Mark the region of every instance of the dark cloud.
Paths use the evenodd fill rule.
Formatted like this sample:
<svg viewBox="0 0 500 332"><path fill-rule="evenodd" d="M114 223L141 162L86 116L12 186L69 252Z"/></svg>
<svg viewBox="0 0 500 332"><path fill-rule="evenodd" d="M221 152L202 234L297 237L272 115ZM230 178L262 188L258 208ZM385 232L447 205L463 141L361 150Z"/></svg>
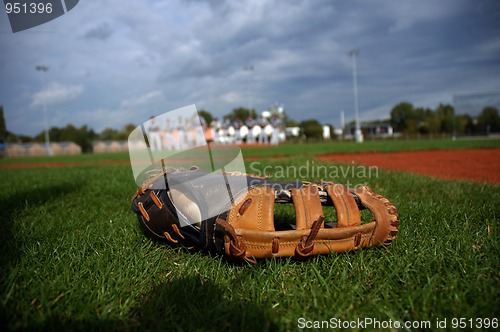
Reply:
<svg viewBox="0 0 500 332"><path fill-rule="evenodd" d="M103 113L118 121L129 121L142 115L159 114L178 107L194 103L220 117L235 107L252 105L260 111L277 102L284 103L290 116L297 120L314 117L325 123L338 124L340 111L345 111L347 121L353 118L352 62L346 53L355 47L361 50L357 61L361 119L388 118L391 107L404 99L418 106L433 107L442 102L451 102L454 94L500 90L500 2L495 0L389 1L332 1L328 0L302 1L229 1L193 0L159 1L104 0L77 7L63 19L52 21L50 28L55 33L0 34L0 42L7 50L0 64L0 74L3 79L0 100L5 100L8 123L19 123L18 132L40 131L39 122L27 126L29 116L16 110L29 108L34 94L41 89L41 76L35 76L33 66L46 63L50 68L46 80L84 87L86 98L76 98L64 105L51 107L50 113L62 113L70 106L75 120L84 121L92 127L121 126L121 122L102 124ZM146 99L134 109L122 107L132 99L161 93L161 100ZM244 71L244 66L254 66L253 72Z"/></svg>
<svg viewBox="0 0 500 332"><path fill-rule="evenodd" d="M84 38L89 39L95 39L104 41L111 37L112 33L113 35L113 30L108 22L104 22L90 29L84 34Z"/></svg>

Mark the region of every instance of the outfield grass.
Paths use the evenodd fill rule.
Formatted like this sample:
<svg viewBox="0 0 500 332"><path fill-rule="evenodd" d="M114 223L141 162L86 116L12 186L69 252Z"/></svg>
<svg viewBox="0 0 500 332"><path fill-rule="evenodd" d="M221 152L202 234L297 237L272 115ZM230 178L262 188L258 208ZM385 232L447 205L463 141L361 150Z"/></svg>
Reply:
<svg viewBox="0 0 500 332"><path fill-rule="evenodd" d="M416 150L443 149L494 148L500 147L500 139L461 140L453 140L449 139L396 140L389 140L367 141L361 144L350 141L338 141L314 143L300 143L296 144L290 143L284 144L277 147L248 147L243 149L245 157L270 157L278 155L281 156L313 156L323 154L348 153L369 152L392 152Z"/></svg>
<svg viewBox="0 0 500 332"><path fill-rule="evenodd" d="M377 192L389 198L398 207L401 223L398 236L391 247L361 250L357 252L316 257L304 262L287 259L262 260L257 266L233 263L222 257L167 247L144 237L130 208L130 197L136 189L129 166L123 165L30 169L0 169L2 188L0 195L0 260L2 268L0 283L0 328L29 330L222 330L296 330L299 318L314 320L373 318L404 321L448 319L448 329L452 318L500 318L499 287L500 281L499 208L500 186L446 181L406 173L378 171L376 175L360 177L358 173L334 180L341 183L368 183ZM252 167L300 167L309 161L306 157L280 160L266 160ZM279 218L291 219L291 208L278 207ZM306 146L307 150L321 150L315 146ZM332 218L332 211L327 211L327 218Z"/></svg>

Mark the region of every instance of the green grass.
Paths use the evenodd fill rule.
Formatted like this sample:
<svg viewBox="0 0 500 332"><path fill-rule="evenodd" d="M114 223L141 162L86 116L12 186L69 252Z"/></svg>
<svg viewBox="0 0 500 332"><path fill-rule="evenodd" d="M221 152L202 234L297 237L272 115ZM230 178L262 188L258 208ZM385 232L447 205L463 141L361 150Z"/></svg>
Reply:
<svg viewBox="0 0 500 332"><path fill-rule="evenodd" d="M338 178L335 182L356 184L367 183L377 192L389 198L398 207L401 223L398 236L391 247L366 249L355 252L315 257L305 262L298 262L293 259L273 259L261 261L255 266L234 263L218 255L194 253L153 242L144 236L130 207L130 197L136 188L128 165L31 169L0 169L2 188L0 195L0 265L0 328L11 330L177 330L295 330L300 317L311 320L374 318L381 320L431 320L448 318L448 329L452 318L500 318L500 258L499 231L500 205L500 186L447 181L405 173L379 171L376 176ZM299 167L311 160L304 157L284 160L266 160L256 167ZM290 209L279 206L277 213L281 218L292 218ZM321 151L321 146L307 145L307 151Z"/></svg>
<svg viewBox="0 0 500 332"><path fill-rule="evenodd" d="M13 164L17 163L30 164L37 164L55 162L69 163L80 162L84 164L93 164L98 163L104 161L130 161L128 152L119 152L117 153L107 153L85 154L76 155L46 156L20 157L10 158L6 158L0 159L0 164Z"/></svg>
<svg viewBox="0 0 500 332"><path fill-rule="evenodd" d="M347 153L370 152L392 152L416 150L443 149L491 148L500 148L500 139L461 140L453 140L449 139L395 140L389 140L367 141L361 144L350 141L335 141L323 143L291 143L283 144L278 147L250 147L242 149L245 157L272 157L277 155L282 156L293 156L297 155L304 156L313 156L321 154Z"/></svg>

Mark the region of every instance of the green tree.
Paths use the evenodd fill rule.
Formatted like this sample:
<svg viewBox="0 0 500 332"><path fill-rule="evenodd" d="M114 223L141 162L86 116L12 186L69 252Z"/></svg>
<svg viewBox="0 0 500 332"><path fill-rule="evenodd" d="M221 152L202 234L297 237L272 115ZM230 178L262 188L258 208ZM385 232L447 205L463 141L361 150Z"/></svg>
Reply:
<svg viewBox="0 0 500 332"><path fill-rule="evenodd" d="M406 102L402 102L393 107L391 111L391 124L396 132L407 132L410 128L410 126L414 126L416 132L416 122L414 112L413 104Z"/></svg>
<svg viewBox="0 0 500 332"><path fill-rule="evenodd" d="M79 131L76 127L71 124L67 124L66 127L62 128L61 141L71 141L77 143L79 146L80 144L78 143L79 139ZM82 146L82 150L83 152L83 148Z"/></svg>
<svg viewBox="0 0 500 332"><path fill-rule="evenodd" d="M213 115L209 112L203 109L199 111L198 112L199 116L203 117L207 125L211 125L210 124L213 120Z"/></svg>
<svg viewBox="0 0 500 332"><path fill-rule="evenodd" d="M111 128L107 128L101 133L100 138L102 140L108 140L123 141L128 140L130 133L137 127L133 124L129 123L124 126L121 130L116 130Z"/></svg>
<svg viewBox="0 0 500 332"><path fill-rule="evenodd" d="M440 132L441 128L441 120L433 110L429 110L429 111L426 116L426 120L425 120L429 129L429 133L432 134L437 134Z"/></svg>
<svg viewBox="0 0 500 332"><path fill-rule="evenodd" d="M130 134L136 127L136 125L129 123L124 126L122 130L117 133L117 135L116 139L119 140L128 140L128 138Z"/></svg>
<svg viewBox="0 0 500 332"><path fill-rule="evenodd" d="M99 139L104 141L117 140L119 135L119 132L116 130L112 128L105 128L101 133L99 136Z"/></svg>
<svg viewBox="0 0 500 332"><path fill-rule="evenodd" d="M439 119L441 124L440 127L440 132L443 133L452 133L454 125L454 107L448 104L439 104L439 105L436 110L436 114Z"/></svg>
<svg viewBox="0 0 500 332"><path fill-rule="evenodd" d="M62 137L63 133L63 129L56 127L51 127L49 130L49 138L51 142L59 142L63 141ZM44 130L38 134L34 137L34 141L37 142L41 143L45 142L45 130Z"/></svg>
<svg viewBox="0 0 500 332"><path fill-rule="evenodd" d="M34 138L26 135L17 135L8 131L7 132L6 143L24 143L33 142L34 140Z"/></svg>
<svg viewBox="0 0 500 332"><path fill-rule="evenodd" d="M87 127L87 125L85 125L77 129L77 138L74 142L82 147L82 152L87 153L93 152L92 151L92 141L97 140L98 136L93 130Z"/></svg>
<svg viewBox="0 0 500 332"><path fill-rule="evenodd" d="M478 117L478 125L480 132L488 134L492 132L500 132L500 119L497 108L492 107L488 106L483 109L481 113Z"/></svg>
<svg viewBox="0 0 500 332"><path fill-rule="evenodd" d="M131 123L127 124L126 124L123 129L127 136L128 137L132 131L136 128L136 125Z"/></svg>
<svg viewBox="0 0 500 332"><path fill-rule="evenodd" d="M308 119L310 120L305 120L300 123L300 125L302 132L308 139L310 138L317 139L321 139L323 135L323 129L321 124L315 119Z"/></svg>
<svg viewBox="0 0 500 332"><path fill-rule="evenodd" d="M92 152L92 141L100 137L93 130L88 128L87 125L77 128L70 123L63 128L52 127L49 131L49 135L51 139L51 141L55 142L70 141L75 143L79 145L84 153ZM44 130L35 137L35 141L40 142L44 142L45 139Z"/></svg>
<svg viewBox="0 0 500 332"><path fill-rule="evenodd" d="M470 115L466 114L462 115L456 116L455 120L456 126L456 131L458 135L472 135L476 133L477 131L477 127L474 120Z"/></svg>
<svg viewBox="0 0 500 332"><path fill-rule="evenodd" d="M416 127L418 133L421 134L430 134L434 128L431 127L432 122L431 120L433 116L434 112L431 109L427 108L415 108L414 111L414 116L417 122Z"/></svg>
<svg viewBox="0 0 500 332"><path fill-rule="evenodd" d="M241 107L233 109L231 113L227 115L232 122L237 116L240 120L245 121L248 117L249 113L255 120L258 116L257 113L254 108L250 110L247 108Z"/></svg>

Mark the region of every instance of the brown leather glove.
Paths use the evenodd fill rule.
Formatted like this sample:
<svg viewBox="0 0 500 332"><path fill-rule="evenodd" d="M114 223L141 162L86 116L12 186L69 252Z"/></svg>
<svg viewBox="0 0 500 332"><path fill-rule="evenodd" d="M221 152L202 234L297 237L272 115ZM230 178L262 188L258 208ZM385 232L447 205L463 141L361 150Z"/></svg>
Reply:
<svg viewBox="0 0 500 332"><path fill-rule="evenodd" d="M148 235L176 244L202 249L214 250L252 262L257 258L296 256L301 258L313 255L354 250L364 247L390 245L396 234L399 223L397 209L385 198L372 192L371 188L364 186L353 189L331 182L310 183L301 181L285 183L280 183L249 175L224 173L218 174L194 171L171 170L155 174L141 186L133 197L133 211L137 213L139 221ZM296 224L282 224L274 219L275 203L283 204L290 203L294 204ZM325 220L323 206L334 206L337 220ZM368 209L372 216L372 222L362 223L360 213L361 209Z"/></svg>

